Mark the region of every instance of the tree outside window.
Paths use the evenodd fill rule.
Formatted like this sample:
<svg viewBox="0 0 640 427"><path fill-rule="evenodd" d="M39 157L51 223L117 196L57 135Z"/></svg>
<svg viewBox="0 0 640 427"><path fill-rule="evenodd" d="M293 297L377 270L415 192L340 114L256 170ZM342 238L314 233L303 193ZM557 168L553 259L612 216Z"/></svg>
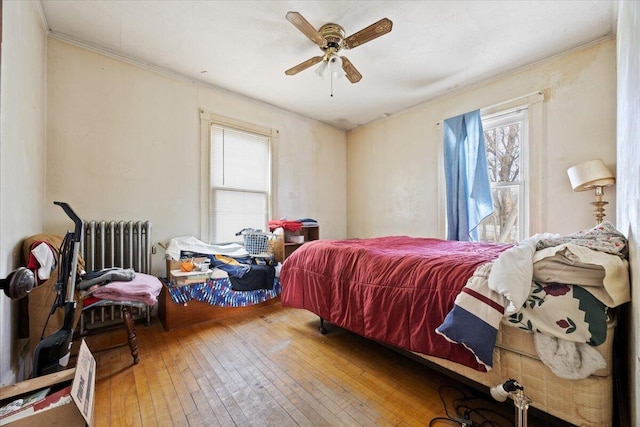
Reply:
<svg viewBox="0 0 640 427"><path fill-rule="evenodd" d="M478 236L481 241L510 242L516 242L522 239L524 234L525 196L525 176L523 156L527 130L526 116L526 108L510 112L500 113L488 118L483 118L483 123L488 167L494 207L494 213L482 221L478 228Z"/></svg>

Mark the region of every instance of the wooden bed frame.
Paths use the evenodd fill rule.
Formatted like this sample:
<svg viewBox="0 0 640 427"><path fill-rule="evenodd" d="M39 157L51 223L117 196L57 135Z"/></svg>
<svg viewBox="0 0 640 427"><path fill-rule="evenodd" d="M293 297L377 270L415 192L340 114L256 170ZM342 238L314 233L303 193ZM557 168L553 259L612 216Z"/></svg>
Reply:
<svg viewBox="0 0 640 427"><path fill-rule="evenodd" d="M166 331L189 326L212 320L230 317L255 309L257 307L270 305L280 301L280 296L261 303L245 307L220 307L194 300L181 304L176 303L171 299L165 283L159 297L158 317Z"/></svg>

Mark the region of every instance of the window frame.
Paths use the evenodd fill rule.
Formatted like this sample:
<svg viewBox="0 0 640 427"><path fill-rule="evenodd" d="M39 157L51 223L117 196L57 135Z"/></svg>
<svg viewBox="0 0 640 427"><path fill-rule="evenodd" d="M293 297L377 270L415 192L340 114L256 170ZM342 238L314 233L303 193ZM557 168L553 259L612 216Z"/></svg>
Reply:
<svg viewBox="0 0 640 427"><path fill-rule="evenodd" d="M214 125L219 127L230 128L236 131L253 134L268 138L269 142L268 153L268 165L270 178L268 183L267 206L267 221L272 215L275 196L274 191L276 180L275 168L273 166L274 153L277 142L278 134L277 130L218 115L201 110L200 115L201 129L200 168L200 240L210 243L209 239L211 234L211 214L210 210L213 187L211 183L211 130ZM238 188L224 188L224 190L238 191ZM252 192L250 189L242 192Z"/></svg>
<svg viewBox="0 0 640 427"><path fill-rule="evenodd" d="M481 115L483 130L485 132L487 128L494 128L508 125L508 124L521 121L519 156L520 154L519 167L519 180L512 183L501 182L497 183L491 182L490 186L493 194L493 190L499 188L508 188L517 187L519 192L518 195L518 234L517 239L521 240L527 237L529 228L529 197L530 193L529 182L529 124L528 105L524 105L515 108L511 108L489 114Z"/></svg>

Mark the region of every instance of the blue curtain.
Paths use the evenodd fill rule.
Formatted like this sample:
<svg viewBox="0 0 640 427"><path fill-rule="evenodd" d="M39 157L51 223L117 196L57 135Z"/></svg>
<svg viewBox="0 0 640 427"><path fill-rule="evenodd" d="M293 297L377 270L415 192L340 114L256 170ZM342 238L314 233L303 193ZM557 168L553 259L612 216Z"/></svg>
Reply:
<svg viewBox="0 0 640 427"><path fill-rule="evenodd" d="M447 240L477 241L478 237L476 228L482 220L493 213L493 206L487 164L484 138L480 111L476 110L444 121L444 153L447 203Z"/></svg>

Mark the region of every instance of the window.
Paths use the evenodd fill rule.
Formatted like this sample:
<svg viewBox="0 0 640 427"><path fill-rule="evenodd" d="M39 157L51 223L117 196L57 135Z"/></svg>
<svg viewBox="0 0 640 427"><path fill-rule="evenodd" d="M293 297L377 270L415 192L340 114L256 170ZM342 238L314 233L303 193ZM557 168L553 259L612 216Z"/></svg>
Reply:
<svg viewBox="0 0 640 427"><path fill-rule="evenodd" d="M209 243L221 243L241 240L235 233L245 228L252 228L266 230L270 216L271 196L271 131L233 122L233 126L214 119L209 120L203 113L203 134L208 128L208 184L205 189L206 193L207 218L203 223L204 233Z"/></svg>
<svg viewBox="0 0 640 427"><path fill-rule="evenodd" d="M527 107L514 110L502 112L483 118L483 125L487 158L494 208L494 213L482 221L478 228L478 236L481 241L509 242L516 242L524 238L526 232L526 200L527 196L526 161L525 157L528 131L527 114Z"/></svg>

